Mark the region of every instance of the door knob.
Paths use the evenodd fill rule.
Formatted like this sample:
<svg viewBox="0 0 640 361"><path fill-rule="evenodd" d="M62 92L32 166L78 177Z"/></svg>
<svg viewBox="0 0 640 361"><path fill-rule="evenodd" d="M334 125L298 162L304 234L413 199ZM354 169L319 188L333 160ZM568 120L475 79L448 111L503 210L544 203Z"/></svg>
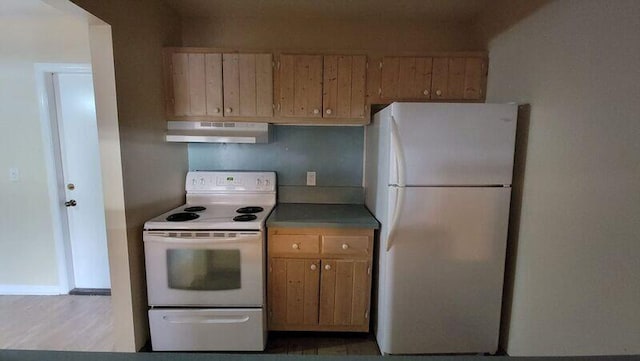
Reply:
<svg viewBox="0 0 640 361"><path fill-rule="evenodd" d="M69 190L73 190L75 189L75 185L72 183L68 183L67 185L67 189Z"/></svg>
<svg viewBox="0 0 640 361"><path fill-rule="evenodd" d="M76 201L72 199L72 200L65 202L65 206L68 207L74 207L78 204L77 203Z"/></svg>

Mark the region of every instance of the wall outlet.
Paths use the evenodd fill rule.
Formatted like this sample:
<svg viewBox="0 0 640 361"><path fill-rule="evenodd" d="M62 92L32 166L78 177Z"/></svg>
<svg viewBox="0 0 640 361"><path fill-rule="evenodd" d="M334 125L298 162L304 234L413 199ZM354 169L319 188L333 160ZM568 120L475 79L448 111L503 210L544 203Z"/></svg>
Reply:
<svg viewBox="0 0 640 361"><path fill-rule="evenodd" d="M17 168L10 168L9 171L9 180L13 182L15 182L19 181L20 176L19 171ZM315 177L314 178L315 180Z"/></svg>
<svg viewBox="0 0 640 361"><path fill-rule="evenodd" d="M316 172L308 171L307 174L307 182L306 180L307 186L316 186Z"/></svg>

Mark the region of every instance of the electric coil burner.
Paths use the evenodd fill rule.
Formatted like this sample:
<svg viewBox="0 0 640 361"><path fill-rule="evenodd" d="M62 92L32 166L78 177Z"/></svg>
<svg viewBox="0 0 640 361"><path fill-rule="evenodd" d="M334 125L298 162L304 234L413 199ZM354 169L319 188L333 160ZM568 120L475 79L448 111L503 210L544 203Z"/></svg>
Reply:
<svg viewBox="0 0 640 361"><path fill-rule="evenodd" d="M235 216L233 219L234 221L239 222L244 222L256 220L257 216L253 214L241 214L243 215Z"/></svg>
<svg viewBox="0 0 640 361"><path fill-rule="evenodd" d="M179 212L181 213L176 213L169 215L166 219L167 221L172 222L183 222L193 220L199 218L199 215L195 213L187 212Z"/></svg>
<svg viewBox="0 0 640 361"><path fill-rule="evenodd" d="M249 206L247 207L243 207L236 210L237 213L244 214L249 214L262 212L264 210L262 207L254 206Z"/></svg>
<svg viewBox="0 0 640 361"><path fill-rule="evenodd" d="M144 241L151 342L154 351L263 351L266 343L265 276L265 248L266 234L265 223L276 202L276 181L274 172L213 172L197 171L188 173L186 179L186 204L147 221L144 226Z"/></svg>
<svg viewBox="0 0 640 361"><path fill-rule="evenodd" d="M206 210L206 207L200 206L191 206L184 209L185 212L201 212Z"/></svg>

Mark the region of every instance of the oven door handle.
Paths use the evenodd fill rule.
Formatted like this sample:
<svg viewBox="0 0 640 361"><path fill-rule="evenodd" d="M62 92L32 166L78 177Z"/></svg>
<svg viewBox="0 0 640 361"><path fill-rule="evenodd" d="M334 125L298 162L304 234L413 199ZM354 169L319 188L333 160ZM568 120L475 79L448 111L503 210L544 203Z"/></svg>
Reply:
<svg viewBox="0 0 640 361"><path fill-rule="evenodd" d="M163 320L164 320L170 323L179 324L191 324L198 323L213 324L211 323L218 324L244 323L249 321L249 316L196 316L193 315L189 316L163 316Z"/></svg>
<svg viewBox="0 0 640 361"><path fill-rule="evenodd" d="M157 235L148 235L144 238L144 242L165 243L192 244L213 244L236 243L245 243L262 240L258 233L253 235L249 235L237 237L204 237L200 238L192 237L169 237Z"/></svg>

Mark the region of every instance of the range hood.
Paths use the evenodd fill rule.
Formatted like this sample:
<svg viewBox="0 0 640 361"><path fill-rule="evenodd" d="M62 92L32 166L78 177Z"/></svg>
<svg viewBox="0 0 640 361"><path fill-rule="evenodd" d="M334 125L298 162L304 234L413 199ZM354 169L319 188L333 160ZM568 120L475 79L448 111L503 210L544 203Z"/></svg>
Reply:
<svg viewBox="0 0 640 361"><path fill-rule="evenodd" d="M178 121L167 121L166 142L189 142L212 143L268 143L270 138L271 125L267 123L229 122L200 122Z"/></svg>

